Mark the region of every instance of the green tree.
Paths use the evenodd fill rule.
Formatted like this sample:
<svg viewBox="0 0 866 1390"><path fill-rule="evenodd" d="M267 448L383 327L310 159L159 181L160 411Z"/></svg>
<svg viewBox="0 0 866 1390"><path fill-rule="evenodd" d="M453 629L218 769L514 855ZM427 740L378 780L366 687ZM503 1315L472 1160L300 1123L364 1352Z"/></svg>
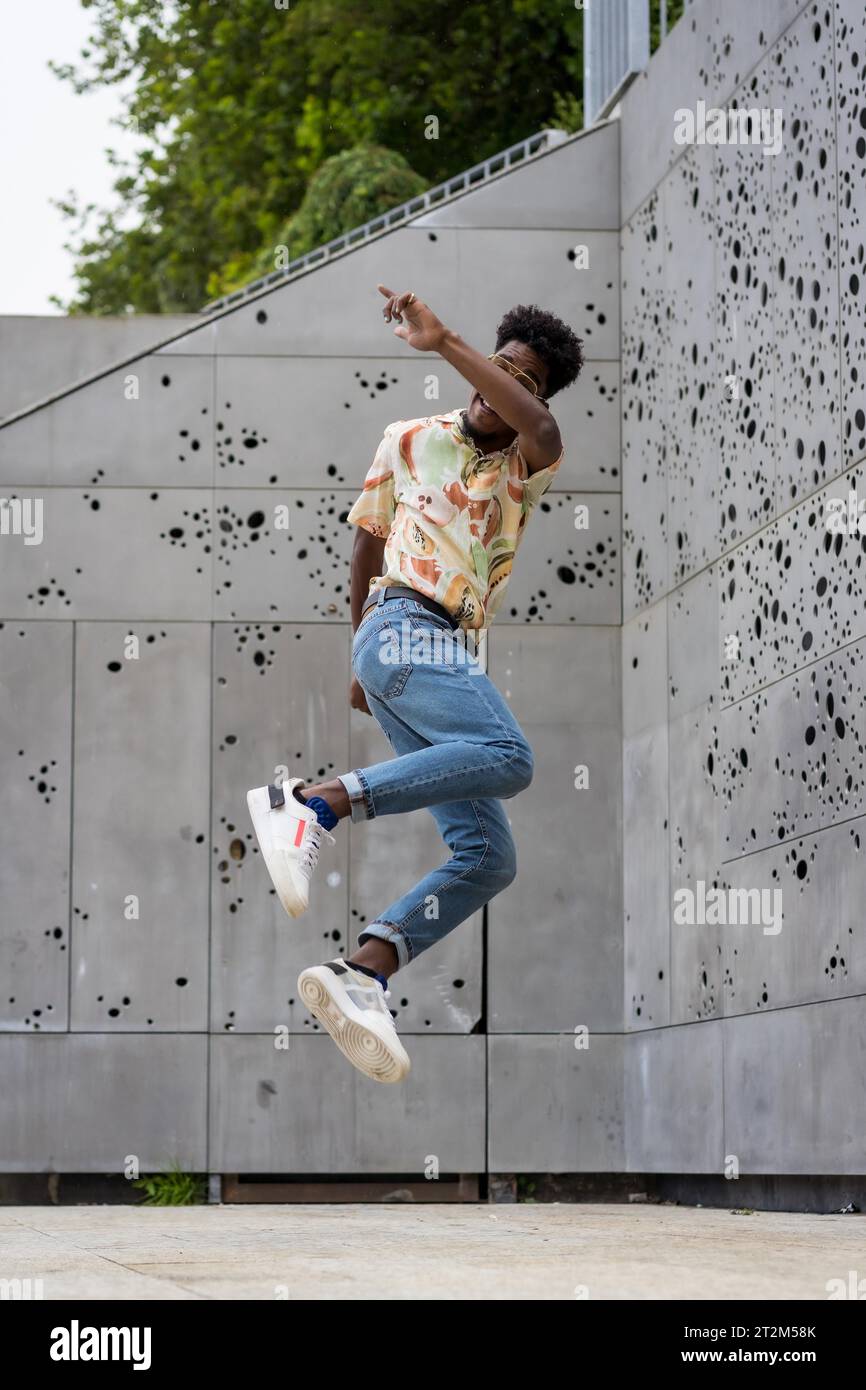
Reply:
<svg viewBox="0 0 866 1390"><path fill-rule="evenodd" d="M239 257L211 275L208 286L209 295L215 297L225 294L251 280L271 273L276 267L278 250L285 256L285 247L290 258L296 258L424 191L428 182L412 170L402 156L384 148L365 144L327 159L312 177L300 207L277 233L275 243L251 255Z"/></svg>
<svg viewBox="0 0 866 1390"><path fill-rule="evenodd" d="M77 290L69 311L94 313L190 311L206 301L209 285L228 283L249 259L279 243L279 233L300 209L310 177L331 157L359 146L375 145L399 154L427 187L550 123L580 93L582 16L571 0L346 0L292 0L285 10L270 0L172 0L80 0L94 15L93 35L78 64L54 69L81 92L122 82L127 90L123 122L141 138L134 160L117 166L116 203L110 210L80 205L74 195L60 205L71 221ZM326 219L320 223L324 241L341 230ZM431 136L430 116L438 120L438 139Z"/></svg>
<svg viewBox="0 0 866 1390"><path fill-rule="evenodd" d="M662 41L661 32L661 12L663 0L650 0L650 52L654 53ZM664 0L666 16L666 29L668 33L682 16L685 8L684 0Z"/></svg>

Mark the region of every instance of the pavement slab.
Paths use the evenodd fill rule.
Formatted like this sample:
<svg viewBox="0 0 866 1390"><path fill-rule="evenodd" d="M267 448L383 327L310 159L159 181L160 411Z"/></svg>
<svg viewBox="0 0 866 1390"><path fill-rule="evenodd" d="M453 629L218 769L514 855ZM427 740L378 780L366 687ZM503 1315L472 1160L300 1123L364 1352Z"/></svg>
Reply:
<svg viewBox="0 0 866 1390"><path fill-rule="evenodd" d="M827 1280L866 1274L866 1216L746 1212L658 1205L542 1204L508 1205L256 1205L155 1208L104 1206L4 1208L0 1214L0 1278L42 1278L45 1299L365 1300L371 1298L371 1268L379 1271L391 1300L484 1300L663 1299L668 1300L827 1299Z"/></svg>

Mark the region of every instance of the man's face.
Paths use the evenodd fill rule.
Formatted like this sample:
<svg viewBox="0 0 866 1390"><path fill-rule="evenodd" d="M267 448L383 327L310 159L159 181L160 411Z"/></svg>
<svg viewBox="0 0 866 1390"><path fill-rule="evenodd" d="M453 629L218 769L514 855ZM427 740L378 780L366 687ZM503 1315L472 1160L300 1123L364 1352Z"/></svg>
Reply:
<svg viewBox="0 0 866 1390"><path fill-rule="evenodd" d="M498 357L507 361L517 368L534 382L539 398L545 395L548 375L545 363L529 346L513 338L498 350ZM510 441L514 436L514 431L484 400L478 391L473 391L466 414L468 423L474 435L481 438L490 439L507 436ZM525 389L531 389L523 377L517 376L515 381Z"/></svg>

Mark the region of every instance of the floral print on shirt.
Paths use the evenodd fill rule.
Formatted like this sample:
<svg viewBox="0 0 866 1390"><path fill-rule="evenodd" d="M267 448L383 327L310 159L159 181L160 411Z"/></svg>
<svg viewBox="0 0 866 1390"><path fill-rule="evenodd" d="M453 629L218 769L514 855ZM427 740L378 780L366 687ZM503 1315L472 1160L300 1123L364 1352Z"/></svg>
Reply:
<svg viewBox="0 0 866 1390"><path fill-rule="evenodd" d="M515 440L507 449L481 457L463 427L461 409L442 415L389 425L365 479L363 490L348 514L348 521L386 539L384 574L371 579L370 590L394 584L408 585L440 603L467 629L488 628L500 604L529 515L554 478L563 458L531 474Z"/></svg>

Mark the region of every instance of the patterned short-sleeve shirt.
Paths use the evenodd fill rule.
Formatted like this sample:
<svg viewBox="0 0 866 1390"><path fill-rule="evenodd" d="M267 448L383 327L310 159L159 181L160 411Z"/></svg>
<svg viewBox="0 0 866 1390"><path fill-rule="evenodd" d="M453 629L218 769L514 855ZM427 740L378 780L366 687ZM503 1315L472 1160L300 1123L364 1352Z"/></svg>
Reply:
<svg viewBox="0 0 866 1390"><path fill-rule="evenodd" d="M480 456L463 427L461 409L446 414L389 425L365 479L363 491L348 514L348 521L386 540L384 574L371 579L370 589L396 584L407 585L441 603L466 629L488 628L500 604L529 515L553 480L563 458L531 474L515 440L506 450Z"/></svg>

